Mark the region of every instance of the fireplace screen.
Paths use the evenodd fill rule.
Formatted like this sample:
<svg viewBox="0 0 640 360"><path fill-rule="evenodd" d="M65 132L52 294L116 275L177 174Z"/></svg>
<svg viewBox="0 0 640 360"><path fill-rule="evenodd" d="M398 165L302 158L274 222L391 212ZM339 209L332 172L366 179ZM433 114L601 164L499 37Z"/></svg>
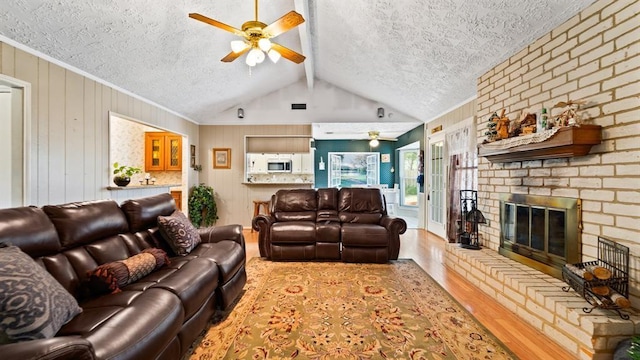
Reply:
<svg viewBox="0 0 640 360"><path fill-rule="evenodd" d="M501 223L501 236L500 253L556 277L561 278L561 269L564 264L579 262L580 254L578 237L579 229L579 199L512 194L502 194L501 199L500 215Z"/></svg>

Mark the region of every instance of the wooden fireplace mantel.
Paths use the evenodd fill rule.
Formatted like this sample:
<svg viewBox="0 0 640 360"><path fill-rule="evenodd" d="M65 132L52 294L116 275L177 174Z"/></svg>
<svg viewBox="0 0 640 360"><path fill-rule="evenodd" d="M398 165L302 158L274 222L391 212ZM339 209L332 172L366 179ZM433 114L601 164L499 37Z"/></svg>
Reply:
<svg viewBox="0 0 640 360"><path fill-rule="evenodd" d="M479 147L479 156L485 157L491 162L510 162L530 160L537 160L583 156L588 154L592 146L601 143L601 125L581 125L560 128L557 133L550 138L542 142L522 145L506 149L490 149Z"/></svg>

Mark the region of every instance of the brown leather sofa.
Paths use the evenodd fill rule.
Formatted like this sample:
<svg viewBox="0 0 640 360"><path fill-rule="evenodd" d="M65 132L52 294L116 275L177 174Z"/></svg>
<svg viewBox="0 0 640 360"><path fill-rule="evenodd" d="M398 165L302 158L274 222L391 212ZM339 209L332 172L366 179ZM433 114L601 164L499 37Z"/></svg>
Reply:
<svg viewBox="0 0 640 360"><path fill-rule="evenodd" d="M406 223L403 219L387 216L385 198L377 188L322 188L316 190L310 189L279 190L271 198L270 215L257 215L252 222L252 227L259 232L259 248L261 256L273 260L341 260L347 262L383 263L398 258L400 243L400 235L406 231Z"/></svg>
<svg viewBox="0 0 640 360"><path fill-rule="evenodd" d="M120 205L111 200L104 200L43 207L25 207L0 210L0 241L13 243L37 261L68 291L76 297L83 311L63 326L54 338L13 343L0 346L0 357L7 359L180 359L206 326L217 308L227 308L241 293L246 280L245 265L245 245L241 225L230 225L199 229L202 242L186 256L172 256L169 264L125 287L118 293L85 298L84 288L88 272L101 264L124 259L139 253L145 248L160 247L172 254L157 228L157 217L169 215L175 210L175 202L168 193L151 197L126 201Z"/></svg>

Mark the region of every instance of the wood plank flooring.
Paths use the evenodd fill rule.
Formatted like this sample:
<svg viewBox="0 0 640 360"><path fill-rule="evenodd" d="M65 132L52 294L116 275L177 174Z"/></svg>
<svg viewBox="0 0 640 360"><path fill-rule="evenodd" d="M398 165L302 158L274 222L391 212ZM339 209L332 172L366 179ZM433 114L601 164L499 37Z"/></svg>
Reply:
<svg viewBox="0 0 640 360"><path fill-rule="evenodd" d="M411 258L445 289L482 324L522 360L565 360L577 359L539 331L526 323L513 313L498 303L452 270L447 269L444 262L445 250L445 240L422 229L408 229L401 239L400 258ZM247 230L243 231L247 242L247 258L260 256L257 241L258 233Z"/></svg>

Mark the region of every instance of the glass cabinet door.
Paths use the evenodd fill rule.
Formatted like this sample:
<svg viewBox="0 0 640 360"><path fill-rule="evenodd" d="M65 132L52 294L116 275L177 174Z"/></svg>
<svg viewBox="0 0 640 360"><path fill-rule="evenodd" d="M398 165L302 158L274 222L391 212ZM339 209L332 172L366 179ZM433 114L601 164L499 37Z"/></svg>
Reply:
<svg viewBox="0 0 640 360"><path fill-rule="evenodd" d="M145 144L145 172L154 171L159 171L164 170L165 165L163 160L164 156L164 135L161 133L146 133L145 136L146 139Z"/></svg>
<svg viewBox="0 0 640 360"><path fill-rule="evenodd" d="M181 170L181 136L166 136L167 144L166 165L165 170L169 171L174 170Z"/></svg>

